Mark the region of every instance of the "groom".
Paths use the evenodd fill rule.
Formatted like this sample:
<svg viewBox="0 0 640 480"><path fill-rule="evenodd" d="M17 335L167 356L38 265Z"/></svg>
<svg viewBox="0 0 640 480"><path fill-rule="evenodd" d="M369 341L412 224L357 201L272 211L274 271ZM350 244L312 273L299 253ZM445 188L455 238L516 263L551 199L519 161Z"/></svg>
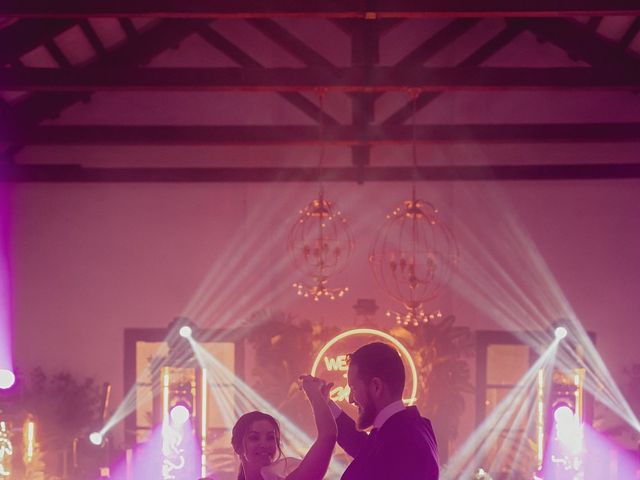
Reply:
<svg viewBox="0 0 640 480"><path fill-rule="evenodd" d="M338 443L353 459L341 478L347 480L437 480L439 476L436 440L430 421L420 416L416 406L405 407L402 400L405 378L404 367L399 353L392 347L384 343L374 342L363 346L349 356L348 383L350 390L349 402L357 406L358 414L356 422L331 401L331 406L338 428ZM370 434L362 431L372 426Z"/></svg>

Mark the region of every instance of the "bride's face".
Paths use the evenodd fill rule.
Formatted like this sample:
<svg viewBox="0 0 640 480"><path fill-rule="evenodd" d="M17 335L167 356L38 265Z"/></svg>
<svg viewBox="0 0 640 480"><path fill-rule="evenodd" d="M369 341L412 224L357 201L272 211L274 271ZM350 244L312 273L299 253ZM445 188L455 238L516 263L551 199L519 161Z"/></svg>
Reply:
<svg viewBox="0 0 640 480"><path fill-rule="evenodd" d="M262 419L252 423L244 439L243 446L244 447L243 458L247 463L261 467L271 464L276 456L278 439L274 426L267 420Z"/></svg>

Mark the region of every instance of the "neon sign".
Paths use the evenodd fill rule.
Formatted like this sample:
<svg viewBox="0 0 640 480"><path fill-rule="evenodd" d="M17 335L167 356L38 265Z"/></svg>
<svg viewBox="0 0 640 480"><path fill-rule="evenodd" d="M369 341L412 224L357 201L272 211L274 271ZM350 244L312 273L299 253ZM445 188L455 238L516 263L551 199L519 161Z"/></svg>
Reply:
<svg viewBox="0 0 640 480"><path fill-rule="evenodd" d="M417 388L417 371L411 355L404 345L394 337L385 332L379 330L366 328L357 328L341 333L327 342L319 352L314 361L311 371L311 375L316 376L320 368L327 372L342 372L341 377L345 379L343 384L335 386L330 393L331 400L338 402L348 401L350 391L349 387L346 383L347 372L348 368L347 361L347 355L342 353L334 356L327 355L327 352L339 342L347 338L360 336L363 337L369 337L373 336L392 344L400 353L408 370L408 376L411 380L410 397L402 399L408 406L416 402Z"/></svg>

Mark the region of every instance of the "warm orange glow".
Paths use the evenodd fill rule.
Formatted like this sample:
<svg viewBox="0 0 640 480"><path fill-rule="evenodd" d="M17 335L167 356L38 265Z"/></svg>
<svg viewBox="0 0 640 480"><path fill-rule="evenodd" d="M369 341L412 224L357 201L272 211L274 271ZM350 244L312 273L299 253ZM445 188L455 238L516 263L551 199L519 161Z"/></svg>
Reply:
<svg viewBox="0 0 640 480"><path fill-rule="evenodd" d="M200 414L201 422L201 471L202 478L206 476L206 457L207 435L207 396L208 392L207 383L207 375L206 370L204 367L201 371L201 390L202 394L201 399L201 410Z"/></svg>
<svg viewBox="0 0 640 480"><path fill-rule="evenodd" d="M170 380L169 367L163 367L162 372L162 408L163 422L168 422L169 408L169 394Z"/></svg>
<svg viewBox="0 0 640 480"><path fill-rule="evenodd" d="M544 448L544 413L545 409L544 400L544 373L542 369L538 371L537 394L537 408L536 425L537 447L537 469L540 470L543 464Z"/></svg>
<svg viewBox="0 0 640 480"><path fill-rule="evenodd" d="M34 452L35 436L35 424L33 420L28 419L25 423L24 430L25 434L24 438L25 444L25 455L24 457L25 463L31 463L33 459Z"/></svg>

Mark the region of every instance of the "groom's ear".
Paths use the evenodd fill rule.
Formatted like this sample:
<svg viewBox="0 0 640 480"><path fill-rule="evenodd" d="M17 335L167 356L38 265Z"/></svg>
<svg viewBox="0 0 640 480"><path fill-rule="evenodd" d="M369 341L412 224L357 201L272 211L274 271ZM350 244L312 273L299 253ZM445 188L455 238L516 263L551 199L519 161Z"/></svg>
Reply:
<svg viewBox="0 0 640 480"><path fill-rule="evenodd" d="M380 378L378 377L373 377L370 382L369 387L372 394L379 397L383 392L384 388L384 384Z"/></svg>

